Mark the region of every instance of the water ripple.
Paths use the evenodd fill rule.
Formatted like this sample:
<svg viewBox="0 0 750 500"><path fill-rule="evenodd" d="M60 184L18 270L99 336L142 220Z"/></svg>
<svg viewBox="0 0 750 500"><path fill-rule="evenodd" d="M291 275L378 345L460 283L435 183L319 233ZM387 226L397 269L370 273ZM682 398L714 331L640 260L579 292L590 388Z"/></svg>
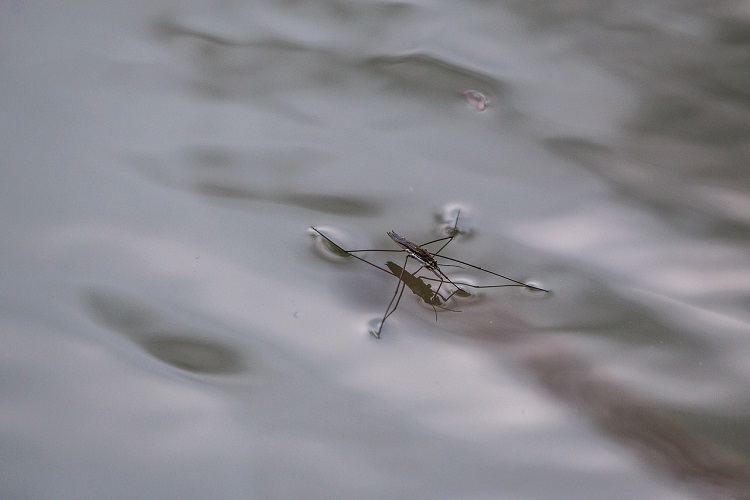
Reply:
<svg viewBox="0 0 750 500"><path fill-rule="evenodd" d="M175 321L170 319L167 315L136 299L115 291L98 289L87 289L82 295L85 307L94 320L122 334L140 346L153 357L173 367L189 372L208 375L231 374L245 371L247 363L241 354L233 347L219 340L221 333L199 330L192 326L174 326Z"/></svg>

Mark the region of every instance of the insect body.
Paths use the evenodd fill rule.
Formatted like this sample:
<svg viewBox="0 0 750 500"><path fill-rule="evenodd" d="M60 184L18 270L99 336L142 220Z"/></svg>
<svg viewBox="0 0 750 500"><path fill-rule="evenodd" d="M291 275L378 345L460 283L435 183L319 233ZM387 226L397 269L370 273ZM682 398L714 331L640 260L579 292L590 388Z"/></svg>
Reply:
<svg viewBox="0 0 750 500"><path fill-rule="evenodd" d="M434 273L441 279L444 275L440 270L437 262L433 256L426 250L398 234L394 231L388 231L388 236L412 257L421 262L424 267Z"/></svg>

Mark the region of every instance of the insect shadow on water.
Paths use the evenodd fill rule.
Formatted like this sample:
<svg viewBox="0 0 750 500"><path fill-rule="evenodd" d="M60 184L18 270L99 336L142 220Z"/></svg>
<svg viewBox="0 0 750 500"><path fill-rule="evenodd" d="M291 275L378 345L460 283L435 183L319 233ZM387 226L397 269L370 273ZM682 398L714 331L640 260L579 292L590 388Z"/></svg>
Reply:
<svg viewBox="0 0 750 500"><path fill-rule="evenodd" d="M327 242L335 252L352 257L398 278L396 289L381 320L370 332L375 338L379 338L386 321L396 310L407 287L425 303L433 308L437 321L437 309L453 312L460 312L445 305L453 296L466 297L472 295L462 287L477 289L511 287L522 287L537 291L548 293L548 290L520 281L473 264L439 254L453 241L458 232L459 211L448 236L417 245L394 231L388 231L388 236L401 248L397 250L389 249L364 249L348 250L344 249L314 227L310 227ZM451 280L442 270L440 266L447 267L459 267L466 266L508 280L512 284L492 285L475 285ZM403 267L391 261L386 262L387 269L371 262L356 254L366 252L406 252ZM409 259L415 260L420 266L413 274L406 269ZM446 282L455 289L446 296L441 293L441 289ZM440 242L444 242L436 251L432 252L423 247ZM435 277L417 275L424 269L432 273ZM425 281L439 282L437 288L433 290L431 285ZM457 264L439 263L438 258Z"/></svg>

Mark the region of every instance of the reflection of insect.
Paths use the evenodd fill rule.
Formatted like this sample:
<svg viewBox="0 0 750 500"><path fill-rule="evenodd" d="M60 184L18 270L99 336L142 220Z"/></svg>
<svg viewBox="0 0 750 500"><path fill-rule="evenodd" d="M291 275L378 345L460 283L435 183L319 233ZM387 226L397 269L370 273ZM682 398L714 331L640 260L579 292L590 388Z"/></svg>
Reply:
<svg viewBox="0 0 750 500"><path fill-rule="evenodd" d="M385 312L377 327L371 330L372 336L379 338L386 319L396 311L406 287L434 309L437 320L437 308L458 312L445 306L448 300L454 296L467 297L471 295L463 287L478 288L525 287L533 290L547 292L548 290L522 282L466 262L444 256L440 254L458 233L458 214L449 236L430 241L419 246L393 231L387 232L388 236L402 249L398 250L372 249L345 250L313 226L312 229L338 252L352 257L398 278L397 287ZM510 281L512 284L483 286L454 281L445 274L440 267L461 265L438 263L437 258L467 266ZM406 256L402 267L390 261L386 263L388 270L354 254L363 252L406 252ZM410 273L406 268L410 257L421 265L414 273ZM455 289L446 296L440 293L441 289L446 282ZM445 241L435 252L431 252L423 247ZM423 269L430 271L436 278L417 275ZM425 281L435 281L440 282L435 290Z"/></svg>

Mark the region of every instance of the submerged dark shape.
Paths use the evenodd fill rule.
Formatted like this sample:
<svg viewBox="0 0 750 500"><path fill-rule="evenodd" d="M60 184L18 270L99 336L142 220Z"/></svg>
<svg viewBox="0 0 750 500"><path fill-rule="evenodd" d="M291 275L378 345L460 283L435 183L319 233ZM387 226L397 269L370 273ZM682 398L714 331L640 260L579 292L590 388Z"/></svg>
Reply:
<svg viewBox="0 0 750 500"><path fill-rule="evenodd" d="M216 199L227 201L244 202L263 202L276 203L319 211L324 213L369 216L375 215L381 211L378 203L372 202L359 198L336 195L320 195L303 193L266 191L227 183L201 181L194 184L193 189L202 195Z"/></svg>
<svg viewBox="0 0 750 500"><path fill-rule="evenodd" d="M433 306L439 306L445 301L431 289L431 285L425 283L424 278L420 278L411 273L392 261L387 261L386 265L393 275L397 277L407 287L416 295L422 299L426 303Z"/></svg>
<svg viewBox="0 0 750 500"><path fill-rule="evenodd" d="M146 352L160 361L186 372L205 375L223 375L239 373L247 371L248 362L235 346L223 339L218 326L216 331L199 329L189 323L176 320L166 311L161 310L140 299L117 290L101 288L90 288L84 290L81 295L84 306L94 321L122 335L138 345Z"/></svg>

